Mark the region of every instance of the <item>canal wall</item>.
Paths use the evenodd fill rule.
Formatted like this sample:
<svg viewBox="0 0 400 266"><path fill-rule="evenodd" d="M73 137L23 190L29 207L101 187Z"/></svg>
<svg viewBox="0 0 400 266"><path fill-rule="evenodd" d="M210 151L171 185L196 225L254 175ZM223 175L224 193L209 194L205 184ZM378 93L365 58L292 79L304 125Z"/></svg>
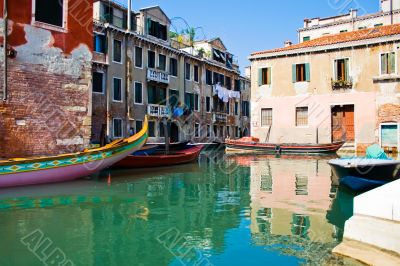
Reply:
<svg viewBox="0 0 400 266"><path fill-rule="evenodd" d="M343 243L336 247L332 252L342 255L352 257L360 261L370 265L400 265L400 180L398 180L360 195L354 199L354 216L348 220L345 225L344 239Z"/></svg>

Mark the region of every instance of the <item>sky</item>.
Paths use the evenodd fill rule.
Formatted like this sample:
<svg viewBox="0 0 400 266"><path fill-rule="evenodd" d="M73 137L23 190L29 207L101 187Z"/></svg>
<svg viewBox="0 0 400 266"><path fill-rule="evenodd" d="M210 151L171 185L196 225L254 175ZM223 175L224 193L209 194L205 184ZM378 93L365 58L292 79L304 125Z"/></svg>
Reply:
<svg viewBox="0 0 400 266"><path fill-rule="evenodd" d="M220 37L229 51L237 57L241 70L250 64L247 57L253 52L282 47L285 40L290 40L297 44L297 29L302 27L304 18L333 16L346 13L352 8L357 8L362 15L379 11L379 0L289 0L285 1L261 0L203 0L199 1L181 0L132 0L132 7L135 12L141 8L155 5L159 5L172 20L175 28L181 29L185 28L184 24L181 19L173 19L181 16L191 28L202 27L197 31L198 39ZM125 5L127 0L115 0Z"/></svg>

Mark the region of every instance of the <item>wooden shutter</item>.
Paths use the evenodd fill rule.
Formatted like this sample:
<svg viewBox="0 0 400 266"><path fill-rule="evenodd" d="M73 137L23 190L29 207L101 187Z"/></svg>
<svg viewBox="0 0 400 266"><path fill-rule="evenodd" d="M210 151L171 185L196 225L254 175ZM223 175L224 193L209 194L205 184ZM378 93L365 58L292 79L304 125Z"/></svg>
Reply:
<svg viewBox="0 0 400 266"><path fill-rule="evenodd" d="M395 61L396 63L395 57L395 53L393 52L388 54L388 65L389 69L388 70L388 74L392 74L395 73L396 68L395 67Z"/></svg>
<svg viewBox="0 0 400 266"><path fill-rule="evenodd" d="M386 74L388 73L387 69L388 71L387 67L388 63L387 65L387 54L382 54L381 57L381 74Z"/></svg>
<svg viewBox="0 0 400 266"><path fill-rule="evenodd" d="M306 81L310 81L310 65L311 64L307 63L305 65L306 79Z"/></svg>
<svg viewBox="0 0 400 266"><path fill-rule="evenodd" d="M272 77L271 70L272 72L272 68L270 66L268 69L268 84L269 86L272 82L271 77Z"/></svg>
<svg viewBox="0 0 400 266"><path fill-rule="evenodd" d="M349 77L350 79L349 74L349 59L345 59L344 66L345 70L344 75L345 75L344 79L345 81L349 81L350 80Z"/></svg>
<svg viewBox="0 0 400 266"><path fill-rule="evenodd" d="M296 70L296 64L293 64L292 67L292 82L295 83L296 83L297 79Z"/></svg>

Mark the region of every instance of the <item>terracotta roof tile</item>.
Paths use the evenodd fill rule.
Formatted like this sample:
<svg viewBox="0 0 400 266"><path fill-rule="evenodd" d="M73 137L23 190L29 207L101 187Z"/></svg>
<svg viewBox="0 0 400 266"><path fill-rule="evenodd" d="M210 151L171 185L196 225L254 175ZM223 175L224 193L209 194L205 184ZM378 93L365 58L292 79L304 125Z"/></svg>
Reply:
<svg viewBox="0 0 400 266"><path fill-rule="evenodd" d="M251 56L253 56L271 53L280 52L305 48L322 46L342 43L362 40L375 38L380 37L400 34L400 24L396 24L394 25L382 26L378 27L359 30L355 31L336 34L328 35L315 39L286 47L263 51L252 53Z"/></svg>

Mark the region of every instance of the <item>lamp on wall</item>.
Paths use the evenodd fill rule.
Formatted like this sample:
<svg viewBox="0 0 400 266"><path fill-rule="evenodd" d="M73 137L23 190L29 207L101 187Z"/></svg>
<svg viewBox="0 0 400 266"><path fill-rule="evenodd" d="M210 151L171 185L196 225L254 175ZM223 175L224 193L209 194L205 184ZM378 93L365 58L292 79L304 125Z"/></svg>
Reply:
<svg viewBox="0 0 400 266"><path fill-rule="evenodd" d="M7 54L8 58L15 59L17 55L17 51L12 47L8 45L7 48Z"/></svg>

